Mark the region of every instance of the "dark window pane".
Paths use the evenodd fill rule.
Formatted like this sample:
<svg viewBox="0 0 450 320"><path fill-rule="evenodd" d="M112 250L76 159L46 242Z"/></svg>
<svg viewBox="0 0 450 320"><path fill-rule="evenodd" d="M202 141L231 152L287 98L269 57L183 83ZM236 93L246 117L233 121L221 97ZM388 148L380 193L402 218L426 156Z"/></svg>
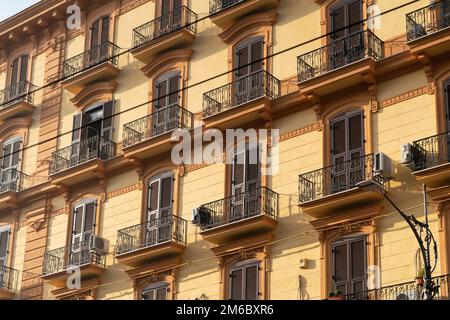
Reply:
<svg viewBox="0 0 450 320"><path fill-rule="evenodd" d="M12 149L12 145L10 144L9 144L5 146L3 150L3 162L2 167L5 169L10 167L11 153Z"/></svg>
<svg viewBox="0 0 450 320"><path fill-rule="evenodd" d="M159 181L155 181L150 184L149 193L149 210L152 211L157 210L159 206L158 201L159 185Z"/></svg>
<svg viewBox="0 0 450 320"><path fill-rule="evenodd" d="M231 276L231 297L229 297L233 300L242 300L242 288L243 276L242 269L238 269L240 270L236 270L232 271Z"/></svg>
<svg viewBox="0 0 450 320"><path fill-rule="evenodd" d="M354 116L349 119L349 138L350 150L355 150L353 149L361 148L363 144L362 137L363 136L362 131L362 117L359 113L359 115Z"/></svg>
<svg viewBox="0 0 450 320"><path fill-rule="evenodd" d="M103 124L103 129L112 128L113 118L112 119L113 111L114 101L109 101L105 103L103 107L103 119L104 117Z"/></svg>
<svg viewBox="0 0 450 320"><path fill-rule="evenodd" d="M83 206L82 206L75 209L74 220L74 226L73 230L75 235L81 233L82 227L83 209L84 209Z"/></svg>
<svg viewBox="0 0 450 320"><path fill-rule="evenodd" d="M154 300L154 296L155 294L154 290L150 290L143 292L142 297L143 300Z"/></svg>
<svg viewBox="0 0 450 320"><path fill-rule="evenodd" d="M249 48L248 46L238 50L237 52L238 66L239 68L237 73L238 77L243 77L249 74L249 67L247 66L249 62Z"/></svg>
<svg viewBox="0 0 450 320"><path fill-rule="evenodd" d="M102 20L102 29L101 42L102 44L108 42L109 38L109 22L110 20L109 15L108 17L104 17Z"/></svg>
<svg viewBox="0 0 450 320"><path fill-rule="evenodd" d="M168 14L170 11L170 4L171 0L162 0L161 6L161 11L162 15Z"/></svg>
<svg viewBox="0 0 450 320"><path fill-rule="evenodd" d="M172 189L172 177L169 177L162 180L162 184L161 201L161 207L164 208L171 207L172 201L171 197Z"/></svg>
<svg viewBox="0 0 450 320"><path fill-rule="evenodd" d="M18 78L19 58L17 58L17 59L13 61L11 69L11 85L13 85L17 83L18 82Z"/></svg>
<svg viewBox="0 0 450 320"><path fill-rule="evenodd" d="M335 276L335 280L336 282L345 281L348 279L347 272L347 266L348 261L347 252L347 245L345 244L341 244L343 245L338 245L334 247L334 260Z"/></svg>
<svg viewBox="0 0 450 320"><path fill-rule="evenodd" d="M11 165L12 167L17 166L19 162L19 158L20 152L19 152L21 145L21 141L16 141L15 143L14 141L13 148L12 161Z"/></svg>
<svg viewBox="0 0 450 320"><path fill-rule="evenodd" d="M257 43L252 44L252 61L251 72L254 72L262 70L262 62L263 48L262 41L255 42Z"/></svg>
<svg viewBox="0 0 450 320"><path fill-rule="evenodd" d="M259 158L258 149L251 149L246 152L248 153L247 160L247 182L257 180L259 179Z"/></svg>
<svg viewBox="0 0 450 320"><path fill-rule="evenodd" d="M167 288L165 287L163 288L161 288L157 289L157 295L156 300L166 300L167 298Z"/></svg>
<svg viewBox="0 0 450 320"><path fill-rule="evenodd" d="M6 259L8 248L8 243L9 231L2 231L0 234L0 259Z"/></svg>
<svg viewBox="0 0 450 320"><path fill-rule="evenodd" d="M351 270L352 268L352 278L364 277L365 273L365 241L363 240L359 240L359 241L351 243L351 252L352 262L351 260L352 265Z"/></svg>
<svg viewBox="0 0 450 320"><path fill-rule="evenodd" d="M353 292L351 293L361 293L365 291L365 286L364 281L357 281L353 283ZM362 296L358 295L356 296L360 299L364 298Z"/></svg>
<svg viewBox="0 0 450 320"><path fill-rule="evenodd" d="M158 103L157 107L160 108L162 108L166 106L167 98L167 81L166 80L159 82L157 85L157 91Z"/></svg>
<svg viewBox="0 0 450 320"><path fill-rule="evenodd" d="M334 40L339 39L345 36L346 34L346 30L344 29L345 25L345 6L336 9L331 12L332 22L332 37Z"/></svg>
<svg viewBox="0 0 450 320"><path fill-rule="evenodd" d="M74 116L73 121L73 127L72 138L72 142L80 140L81 133L80 126L81 128L81 124L82 114L78 114Z"/></svg>
<svg viewBox="0 0 450 320"><path fill-rule="evenodd" d="M100 21L98 20L92 24L91 35L91 49L97 46L99 43L98 44L99 39L99 35Z"/></svg>
<svg viewBox="0 0 450 320"><path fill-rule="evenodd" d="M341 284L337 286L336 287L336 291L339 291L344 295L348 294L347 289L347 285L345 284Z"/></svg>
<svg viewBox="0 0 450 320"><path fill-rule="evenodd" d="M86 203L86 208L84 228L84 232L88 232L91 233L94 229L95 209L95 203L88 203L87 205Z"/></svg>
<svg viewBox="0 0 450 320"><path fill-rule="evenodd" d="M345 124L345 120L341 120L336 122L332 125L333 153L334 155L338 155L346 152L346 143L345 139L346 135Z"/></svg>
<svg viewBox="0 0 450 320"><path fill-rule="evenodd" d="M180 78L177 74L176 76L170 78L170 88L169 105L177 104L178 103L179 91L178 93L179 88L179 84Z"/></svg>
<svg viewBox="0 0 450 320"><path fill-rule="evenodd" d="M362 1L358 0L353 2L348 5L348 10L349 29L349 33L352 34L358 32L362 30L362 26L360 22L362 20L361 9L361 2Z"/></svg>
<svg viewBox="0 0 450 320"><path fill-rule="evenodd" d="M21 57L20 75L20 81L26 81L27 79L28 60L28 55L25 55ZM20 91L19 94L21 93Z"/></svg>
<svg viewBox="0 0 450 320"><path fill-rule="evenodd" d="M234 171L233 184L235 185L239 185L243 183L244 181L244 164L245 162L244 153L240 153L236 155L235 154L234 165Z"/></svg>
<svg viewBox="0 0 450 320"><path fill-rule="evenodd" d="M258 296L257 297L258 292L258 288L257 277L258 268L257 266L253 266L246 269L246 289L245 287L246 295L246 300L257 300Z"/></svg>

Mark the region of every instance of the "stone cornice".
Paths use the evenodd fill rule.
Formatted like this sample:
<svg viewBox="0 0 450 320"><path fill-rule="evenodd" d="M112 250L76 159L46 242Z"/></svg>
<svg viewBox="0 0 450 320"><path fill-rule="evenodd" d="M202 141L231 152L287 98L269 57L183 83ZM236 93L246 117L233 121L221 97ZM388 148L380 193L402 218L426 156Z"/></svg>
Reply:
<svg viewBox="0 0 450 320"><path fill-rule="evenodd" d="M175 63L180 62L188 62L192 54L192 49L180 49L165 53L157 56L145 66L141 70L147 77L152 78L156 73L159 70L164 66Z"/></svg>
<svg viewBox="0 0 450 320"><path fill-rule="evenodd" d="M74 96L71 100L75 107L80 108L80 109L88 106L98 101L101 97L105 95L112 94L116 91L118 84L114 81L110 81L106 82L97 82L87 87Z"/></svg>

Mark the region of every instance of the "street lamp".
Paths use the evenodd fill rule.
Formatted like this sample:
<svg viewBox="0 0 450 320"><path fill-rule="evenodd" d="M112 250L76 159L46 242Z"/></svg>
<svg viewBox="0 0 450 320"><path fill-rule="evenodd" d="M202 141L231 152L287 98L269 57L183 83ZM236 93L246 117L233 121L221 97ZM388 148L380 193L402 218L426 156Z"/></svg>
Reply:
<svg viewBox="0 0 450 320"><path fill-rule="evenodd" d="M432 280L432 269L430 259L430 244L433 239L435 251L435 259L437 258L436 243L430 229L429 230L427 210L425 213L426 223L419 222L413 215L407 215L388 197L384 188L380 183L374 180L366 180L358 183L356 185L360 190L379 192L383 195L385 199L389 202L408 224L412 230L419 245L420 250L423 257L425 273L425 294L426 300L432 300L434 296L439 288L439 286L435 286ZM426 238L425 236L426 246L421 236L417 230L417 228L422 228L426 230ZM424 191L426 195L425 185L424 187ZM426 202L425 207L426 209Z"/></svg>

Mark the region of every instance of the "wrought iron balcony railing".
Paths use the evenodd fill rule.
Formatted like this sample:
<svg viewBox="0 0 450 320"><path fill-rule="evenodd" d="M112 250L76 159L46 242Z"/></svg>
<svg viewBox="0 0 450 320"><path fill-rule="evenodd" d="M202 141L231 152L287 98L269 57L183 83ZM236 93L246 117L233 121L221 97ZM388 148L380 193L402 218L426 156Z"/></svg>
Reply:
<svg viewBox="0 0 450 320"><path fill-rule="evenodd" d="M203 94L203 117L207 117L236 107L260 98L265 97L272 99L278 98L281 94L281 89L280 80L279 80L267 72L262 70L223 86Z"/></svg>
<svg viewBox="0 0 450 320"><path fill-rule="evenodd" d="M413 142L413 152L414 170L417 171L434 167L450 162L450 132L445 132L440 134L429 137Z"/></svg>
<svg viewBox="0 0 450 320"><path fill-rule="evenodd" d="M0 289L3 289L12 292L17 292L18 287L17 289L19 275L19 271L5 266L0 266Z"/></svg>
<svg viewBox="0 0 450 320"><path fill-rule="evenodd" d="M30 176L21 172L16 169L11 168L11 169L2 170L0 173L0 194L6 192L19 192L28 189L37 185L43 183L48 180L48 177L34 176Z"/></svg>
<svg viewBox="0 0 450 320"><path fill-rule="evenodd" d="M177 31L184 28L193 34L196 34L196 28L197 14L184 5L180 8L172 11L138 27L133 30L133 46L136 47Z"/></svg>
<svg viewBox="0 0 450 320"><path fill-rule="evenodd" d="M244 0L210 0L210 13L211 15L219 12L237 4L246 1Z"/></svg>
<svg viewBox="0 0 450 320"><path fill-rule="evenodd" d="M303 82L358 61L368 58L372 58L376 61L381 60L384 56L384 42L369 30L366 30L332 42L325 46L302 55L298 57L298 81Z"/></svg>
<svg viewBox="0 0 450 320"><path fill-rule="evenodd" d="M90 250L89 241L83 241L77 243L56 249L45 252L44 256L43 271L43 275L46 276L65 271L74 267L79 267L90 264L94 264L105 269L106 261L106 254Z"/></svg>
<svg viewBox="0 0 450 320"><path fill-rule="evenodd" d="M375 180L379 183L384 184L383 180L374 173L374 157L373 153L368 155L306 173L299 176L299 202L304 203L318 199L355 188L358 182L369 180Z"/></svg>
<svg viewBox="0 0 450 320"><path fill-rule="evenodd" d="M181 129L193 129L194 118L193 114L187 110L177 105L172 105L159 110L147 116L124 125L123 138L123 147L128 147L153 138L160 135L170 132L178 128Z"/></svg>
<svg viewBox="0 0 450 320"><path fill-rule="evenodd" d="M409 42L431 34L450 26L450 0L443 0L432 4L407 14L406 16L407 38Z"/></svg>
<svg viewBox="0 0 450 320"><path fill-rule="evenodd" d="M34 91L38 88L32 84L27 81L21 81L5 89L0 91L0 110L6 107L10 104L20 101L25 101L33 104L34 96Z"/></svg>
<svg viewBox="0 0 450 320"><path fill-rule="evenodd" d="M79 141L81 142L74 143L70 146L59 150L53 153L49 169L49 175L53 175L81 164L94 159L107 160L115 156L116 144L113 142L101 136L94 136L90 138Z"/></svg>
<svg viewBox="0 0 450 320"><path fill-rule="evenodd" d="M92 48L84 52L69 59L64 61L63 66L63 78L70 77L84 71L89 68L100 64L104 62L108 61L115 66L118 66L118 55L120 51L120 48L114 44L108 41Z"/></svg>
<svg viewBox="0 0 450 320"><path fill-rule="evenodd" d="M236 222L249 218L263 215L278 219L278 215L279 195L275 192L265 187L261 187L246 192L234 195L230 197L202 205L199 210L200 218L200 226L202 230L206 230Z"/></svg>
<svg viewBox="0 0 450 320"><path fill-rule="evenodd" d="M346 295L344 296L346 300L425 300L425 287L416 283L415 281L398 284L384 287L377 289L368 290ZM434 299L439 300L449 300L449 289L450 275L444 275L431 278L435 285L439 286Z"/></svg>
<svg viewBox="0 0 450 320"><path fill-rule="evenodd" d="M115 255L119 255L124 254L138 250L155 246L164 243L172 241L176 242L182 245L186 245L187 231L187 221L179 217L172 215L168 215L144 223L123 229L118 231Z"/></svg>

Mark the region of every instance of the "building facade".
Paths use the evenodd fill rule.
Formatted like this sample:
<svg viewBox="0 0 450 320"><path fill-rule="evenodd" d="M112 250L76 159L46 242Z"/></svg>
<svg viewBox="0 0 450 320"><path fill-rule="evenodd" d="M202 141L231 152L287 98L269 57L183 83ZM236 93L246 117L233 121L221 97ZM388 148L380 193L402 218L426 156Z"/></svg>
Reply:
<svg viewBox="0 0 450 320"><path fill-rule="evenodd" d="M450 218L449 122L450 116L450 1L308 0L44 0L0 23L0 141L2 156L0 195L0 297L7 299L302 299L327 299L330 292L342 292L348 298L419 299L421 286L414 281L423 269L417 240L407 224L383 196L383 191L405 212L424 222L423 184L427 187L429 225L438 246L433 275L440 286L439 297L448 297ZM277 171L250 160L253 148L249 142L244 152L234 153L222 148L215 156L226 161L174 164L171 155L174 129L186 132L249 128L279 131ZM372 182L379 190L363 188L364 182ZM269 147L278 141L264 140Z"/></svg>

